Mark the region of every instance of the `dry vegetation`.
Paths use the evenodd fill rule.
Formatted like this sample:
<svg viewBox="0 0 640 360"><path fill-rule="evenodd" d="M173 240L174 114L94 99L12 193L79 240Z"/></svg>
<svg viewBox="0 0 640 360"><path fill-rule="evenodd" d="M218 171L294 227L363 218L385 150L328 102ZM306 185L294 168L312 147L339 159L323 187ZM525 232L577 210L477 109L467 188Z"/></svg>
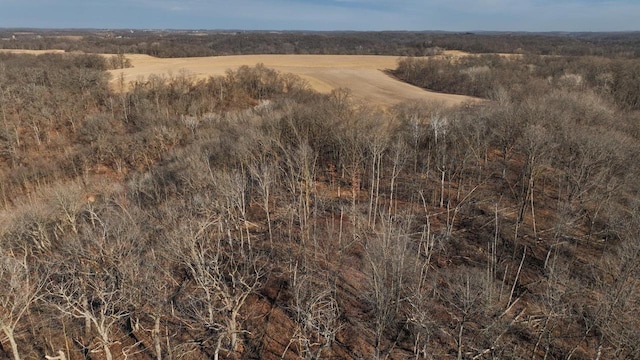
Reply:
<svg viewBox="0 0 640 360"><path fill-rule="evenodd" d="M493 99L457 107L426 101L406 101L382 110L360 102L346 89L317 93L301 77L271 69L270 64L238 67L217 76L196 78L184 73L148 76L124 85L128 91L112 91L107 69L124 65L124 58L77 54L0 54L0 358L23 359L373 359L637 359L640 355L640 283L640 222L637 154L640 142L636 61L609 58L487 57L404 60L393 74L425 86Z"/></svg>
<svg viewBox="0 0 640 360"><path fill-rule="evenodd" d="M340 88L349 88L355 100L383 106L391 106L407 100L423 100L441 102L447 105L458 105L465 102L473 102L478 100L471 97L433 92L420 89L386 75L384 71L396 67L398 59L393 56L331 55L249 55L194 58L176 58L164 59L151 57L147 55L125 55L131 62L132 67L119 70L112 70L112 83L117 91L120 82L127 84L133 81L146 79L151 75L169 78L173 76L186 76L202 80L212 76L222 76L229 70L234 70L242 66L260 64L283 73L295 74L308 82L311 87L318 92L327 93Z"/></svg>

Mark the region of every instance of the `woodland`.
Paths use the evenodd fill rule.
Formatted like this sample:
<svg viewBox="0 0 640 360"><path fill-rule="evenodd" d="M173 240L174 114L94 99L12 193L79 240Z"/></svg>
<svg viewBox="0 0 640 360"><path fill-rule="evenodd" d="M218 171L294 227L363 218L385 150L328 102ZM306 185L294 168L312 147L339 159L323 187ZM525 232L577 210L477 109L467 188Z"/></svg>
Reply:
<svg viewBox="0 0 640 360"><path fill-rule="evenodd" d="M75 44L66 54L0 54L0 359L640 359L640 171L637 160L640 143L640 71L638 37L631 34L380 34L381 41L368 34L309 34L338 48L353 38L397 49L408 47L393 36L404 36L422 47L514 53L518 56L482 55L454 58L439 56L402 57L388 75L431 90L477 96L484 100L452 108L429 102L407 102L388 109L353 101L347 88L324 94L313 91L302 79L257 64L199 81L184 74L151 77L110 88L107 69L125 66L130 47L111 48L121 39L91 36L70 40L56 36L4 41L0 45L22 48ZM217 49L192 34L158 34L157 55L168 54L181 45L203 55ZM249 33L257 39L286 35ZM379 53L365 44L359 51ZM89 52L121 54L109 58Z"/></svg>
<svg viewBox="0 0 640 360"><path fill-rule="evenodd" d="M59 50L98 53L120 53L143 54L159 57L185 57L256 54L319 54L423 56L436 54L443 49L452 49L474 53L514 53L542 55L591 56L634 58L640 57L640 32L533 33L519 32L512 33L500 32L460 33L436 31L412 32L406 31L360 32L260 31L224 30L74 30L0 29L0 49Z"/></svg>

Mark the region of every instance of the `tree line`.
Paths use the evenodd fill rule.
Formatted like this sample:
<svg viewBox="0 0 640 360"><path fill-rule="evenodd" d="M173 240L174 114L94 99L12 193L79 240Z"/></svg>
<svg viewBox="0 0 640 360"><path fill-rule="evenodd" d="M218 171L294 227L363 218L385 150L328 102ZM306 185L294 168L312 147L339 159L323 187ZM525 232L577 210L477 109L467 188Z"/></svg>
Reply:
<svg viewBox="0 0 640 360"><path fill-rule="evenodd" d="M612 100L619 107L636 110L640 109L639 87L640 66L636 60L626 59L609 59L601 57L576 57L527 55L521 56L482 55L461 57L436 57L420 58L410 57L399 59L397 68L389 72L404 81L427 89L449 93L462 94L491 99L495 99L500 88L513 97L524 98L536 93L541 95L547 92L550 88L567 90L577 92L596 92L597 96Z"/></svg>
<svg viewBox="0 0 640 360"><path fill-rule="evenodd" d="M110 53L114 54L137 53L160 57L182 57L254 54L330 54L416 56L432 56L443 50L455 49L472 53L509 53L538 55L597 56L617 58L638 58L640 39L637 32L617 33L521 33L495 32L465 33L426 31L419 32L403 31L366 32L321 32L299 31L272 32L254 31L146 31L112 30L46 30L20 31L13 41L11 36L16 33L10 29L0 29L0 48L27 49L35 50L58 49L91 53Z"/></svg>

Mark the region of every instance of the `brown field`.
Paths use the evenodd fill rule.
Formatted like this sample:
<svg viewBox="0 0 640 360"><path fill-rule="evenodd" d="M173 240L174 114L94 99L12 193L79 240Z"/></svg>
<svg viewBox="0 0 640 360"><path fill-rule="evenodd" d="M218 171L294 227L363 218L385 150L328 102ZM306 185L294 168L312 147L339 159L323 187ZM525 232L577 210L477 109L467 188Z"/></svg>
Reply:
<svg viewBox="0 0 640 360"><path fill-rule="evenodd" d="M0 52L9 53L21 54L38 55L49 53L63 53L66 51L62 50L33 50L13 49L0 49Z"/></svg>
<svg viewBox="0 0 640 360"><path fill-rule="evenodd" d="M306 80L312 88L320 92L327 93L336 88L349 88L356 100L388 107L407 100L424 100L437 101L449 106L478 101L475 97L430 92L397 80L386 74L383 70L395 68L399 57L393 56L327 55L249 55L214 57L161 59L145 55L128 54L127 58L131 60L132 68L111 71L114 85L123 75L125 83L132 81L144 79L153 74L171 76L185 73L196 78L205 78L215 75L224 75L227 69L235 69L243 65L253 66L259 63L284 73L293 73Z"/></svg>
<svg viewBox="0 0 640 360"><path fill-rule="evenodd" d="M186 74L197 79L202 79L217 75L224 75L227 70L237 68L243 65L253 66L260 63L283 73L293 73L306 80L314 90L326 93L338 88L349 88L355 100L387 107L409 100L423 100L439 102L449 107L467 102L476 102L481 100L473 97L428 91L395 79L384 72L384 70L396 68L398 56L334 55L250 55L185 58L160 58L139 54L127 54L126 57L130 60L133 67L125 69L110 71L114 88L123 76L125 84L138 80L145 80L150 74L163 75L168 77L180 74ZM64 52L60 50L0 50L8 52L36 54L51 52ZM447 51L444 55L454 57L470 55L460 51Z"/></svg>

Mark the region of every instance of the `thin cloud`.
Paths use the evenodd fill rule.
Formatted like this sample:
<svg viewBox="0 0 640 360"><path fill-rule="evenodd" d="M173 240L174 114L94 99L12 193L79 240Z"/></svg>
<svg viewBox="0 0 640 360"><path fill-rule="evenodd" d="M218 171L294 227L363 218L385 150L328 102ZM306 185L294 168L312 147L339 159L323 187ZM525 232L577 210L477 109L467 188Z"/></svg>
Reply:
<svg viewBox="0 0 640 360"><path fill-rule="evenodd" d="M7 27L107 27L148 28L212 28L299 30L441 30L464 31L470 30L547 31L596 31L639 30L640 3L634 0L452 0L275 0L268 1L250 0L223 1L219 0L59 0L0 0L0 25Z"/></svg>

